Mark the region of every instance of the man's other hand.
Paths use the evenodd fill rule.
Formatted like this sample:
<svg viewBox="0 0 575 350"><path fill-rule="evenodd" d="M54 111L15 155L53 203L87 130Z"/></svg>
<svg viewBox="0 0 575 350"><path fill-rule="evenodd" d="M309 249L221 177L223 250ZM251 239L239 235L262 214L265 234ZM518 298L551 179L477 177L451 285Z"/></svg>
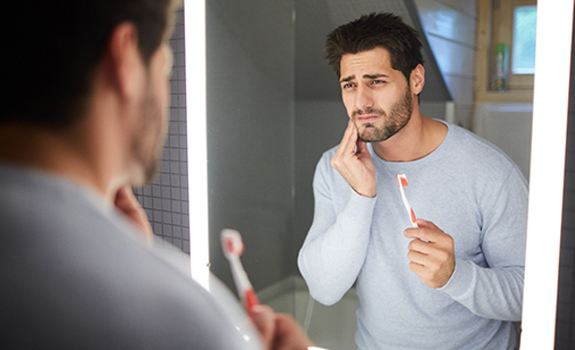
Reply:
<svg viewBox="0 0 575 350"><path fill-rule="evenodd" d="M305 333L297 323L290 315L284 314L275 314L273 310L267 305L257 305L250 309L248 313L253 321L261 336L264 345L264 349L269 350L307 350L309 346L313 345Z"/></svg>
<svg viewBox="0 0 575 350"><path fill-rule="evenodd" d="M432 288L439 288L443 286L448 282L454 271L455 267L454 242L453 238L444 232L433 223L429 221L419 219L415 222L420 226L417 228L409 228L405 230L406 237L414 239L409 243L408 259L410 269L418 275L424 284Z"/></svg>

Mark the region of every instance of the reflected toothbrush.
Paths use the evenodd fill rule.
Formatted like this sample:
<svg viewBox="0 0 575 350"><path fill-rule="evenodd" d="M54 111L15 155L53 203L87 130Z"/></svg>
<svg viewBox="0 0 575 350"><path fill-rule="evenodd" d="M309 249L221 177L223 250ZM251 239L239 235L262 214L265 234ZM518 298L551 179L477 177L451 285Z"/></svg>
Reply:
<svg viewBox="0 0 575 350"><path fill-rule="evenodd" d="M405 174L398 174L397 177L398 182L403 203L409 217L410 222L412 227L414 228L418 228L418 226L416 222L416 218L415 213L413 209L410 205L405 194L405 189L408 185L408 180Z"/></svg>
<svg viewBox="0 0 575 350"><path fill-rule="evenodd" d="M230 264L230 267L239 297L247 310L250 310L254 306L259 304L258 299L249 280L240 260L244 247L240 233L238 231L231 229L224 229L221 233L221 242L224 253Z"/></svg>

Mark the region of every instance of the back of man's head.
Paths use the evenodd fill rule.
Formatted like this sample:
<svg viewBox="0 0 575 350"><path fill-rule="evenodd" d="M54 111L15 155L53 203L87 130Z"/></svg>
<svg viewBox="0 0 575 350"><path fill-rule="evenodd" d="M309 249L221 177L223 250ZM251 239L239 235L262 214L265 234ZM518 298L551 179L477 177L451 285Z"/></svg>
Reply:
<svg viewBox="0 0 575 350"><path fill-rule="evenodd" d="M84 112L89 98L93 72L103 56L111 33L118 24L125 22L133 23L137 30L139 50L144 62L148 63L150 58L168 34L173 10L179 0L39 0L21 1L10 1L9 10L3 9L4 18L0 22L3 50L0 61L0 81L2 97L2 105L0 109L0 123L21 122L39 124L53 128L69 125Z"/></svg>
<svg viewBox="0 0 575 350"><path fill-rule="evenodd" d="M402 72L408 80L412 70L419 64L423 64L423 58L421 52L422 45L417 32L412 28L403 22L401 18L390 13L371 13L334 29L327 37L325 48L327 61L339 77L341 57L346 54L354 54L380 47L384 48L390 53L392 68Z"/></svg>

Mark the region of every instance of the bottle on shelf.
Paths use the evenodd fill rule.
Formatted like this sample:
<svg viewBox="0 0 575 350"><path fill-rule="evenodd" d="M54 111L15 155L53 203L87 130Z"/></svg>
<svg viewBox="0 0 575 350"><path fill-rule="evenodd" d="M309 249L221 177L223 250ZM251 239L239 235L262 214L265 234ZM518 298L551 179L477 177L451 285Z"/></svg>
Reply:
<svg viewBox="0 0 575 350"><path fill-rule="evenodd" d="M508 89L508 52L507 45L500 43L496 45L495 52L495 72L494 87L496 91L504 91Z"/></svg>

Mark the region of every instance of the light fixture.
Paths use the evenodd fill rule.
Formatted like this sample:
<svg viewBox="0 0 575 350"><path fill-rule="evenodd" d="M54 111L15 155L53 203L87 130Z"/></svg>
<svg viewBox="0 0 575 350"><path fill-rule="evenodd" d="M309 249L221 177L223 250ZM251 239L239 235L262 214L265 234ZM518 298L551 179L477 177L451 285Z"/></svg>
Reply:
<svg viewBox="0 0 575 350"><path fill-rule="evenodd" d="M573 0L538 1L537 6L536 54L535 63L533 122L527 244L522 326L521 349L545 350L554 348L558 276L563 200L565 153L569 86L571 63L571 45L573 25Z"/></svg>
<svg viewBox="0 0 575 350"><path fill-rule="evenodd" d="M207 162L206 97L206 55L205 0L184 0L185 50L185 66L187 145L188 188L190 247L190 260L192 278L207 289L209 280L209 246Z"/></svg>

